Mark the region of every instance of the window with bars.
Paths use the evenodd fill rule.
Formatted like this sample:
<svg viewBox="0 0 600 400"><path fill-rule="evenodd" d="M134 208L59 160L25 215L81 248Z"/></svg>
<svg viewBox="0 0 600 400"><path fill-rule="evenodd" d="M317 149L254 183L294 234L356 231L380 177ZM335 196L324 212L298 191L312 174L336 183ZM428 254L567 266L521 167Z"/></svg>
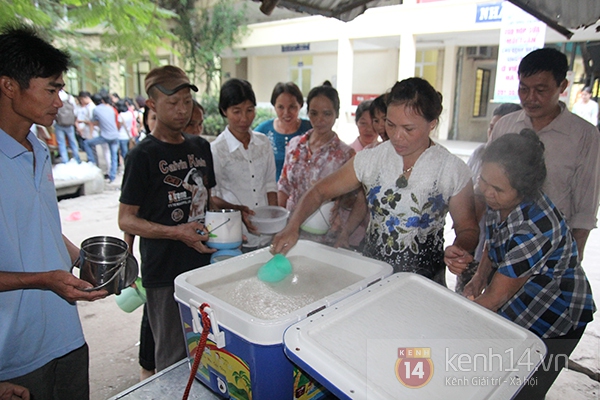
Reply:
<svg viewBox="0 0 600 400"><path fill-rule="evenodd" d="M491 71L483 68L478 68L476 74L475 91L473 111L473 117L483 117L487 116L487 108L489 101L490 85L491 75Z"/></svg>

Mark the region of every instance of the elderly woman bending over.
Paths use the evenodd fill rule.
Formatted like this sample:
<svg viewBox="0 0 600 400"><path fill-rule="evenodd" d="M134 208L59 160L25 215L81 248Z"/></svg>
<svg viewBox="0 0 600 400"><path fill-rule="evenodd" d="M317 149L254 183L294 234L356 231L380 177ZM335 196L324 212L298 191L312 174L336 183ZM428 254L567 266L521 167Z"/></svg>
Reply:
<svg viewBox="0 0 600 400"><path fill-rule="evenodd" d="M531 331L542 338L548 349L546 367L540 367L518 395L518 399L542 399L556 378L583 334L587 323L591 321L595 308L589 283L580 264L576 245L572 233L559 210L541 190L546 176L543 145L533 130L525 129L519 134L507 134L488 145L482 157L482 167L478 185L487 205L486 220L486 239L482 258L475 276L465 287L464 294L478 303Z"/></svg>

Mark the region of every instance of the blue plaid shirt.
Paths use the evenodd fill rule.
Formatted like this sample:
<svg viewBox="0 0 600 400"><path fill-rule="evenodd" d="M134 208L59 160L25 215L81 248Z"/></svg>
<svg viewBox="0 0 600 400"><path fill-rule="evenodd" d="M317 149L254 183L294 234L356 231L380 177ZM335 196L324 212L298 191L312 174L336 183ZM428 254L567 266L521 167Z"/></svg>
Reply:
<svg viewBox="0 0 600 400"><path fill-rule="evenodd" d="M579 261L575 240L561 213L545 194L541 194L537 200L523 202L501 222L500 212L488 209L486 219L486 242L490 259L497 272L511 278L529 277L525 284L498 310L499 314L536 334L542 338L548 338L565 335L571 330L584 326L593 319L593 314L596 310L589 283Z"/></svg>

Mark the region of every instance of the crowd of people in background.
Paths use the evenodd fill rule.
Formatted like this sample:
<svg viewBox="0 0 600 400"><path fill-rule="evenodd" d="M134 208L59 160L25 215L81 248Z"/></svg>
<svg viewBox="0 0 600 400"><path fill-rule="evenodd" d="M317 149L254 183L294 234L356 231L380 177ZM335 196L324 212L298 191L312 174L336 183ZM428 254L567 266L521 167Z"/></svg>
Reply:
<svg viewBox="0 0 600 400"><path fill-rule="evenodd" d="M44 126L37 127L44 132L40 136L50 144L56 145L56 162L66 163L73 158L78 164L82 161L79 151L85 151L87 159L100 167L97 146L101 146L101 151L106 169L104 176L109 182L114 181L117 171L121 172L127 152L149 133L143 119L152 111L146 105L146 99L140 95L134 99L127 97L121 99L118 93L110 93L104 89L94 94L84 90L74 95L67 93L64 89L59 92L64 105L52 125L53 135ZM264 121L253 127L252 131L265 134L269 139L274 153L276 166L276 181L279 181L285 158L285 150L288 144L294 137L302 135L313 128L309 119L304 119L299 116L304 103L304 98L299 88L292 82L278 82L274 88L271 98L271 103L276 114L275 118ZM386 93L372 100L366 100L358 104L354 113L359 136L349 146L356 152L388 140L385 127L386 115ZM572 112L594 125L598 125L598 103L592 99L592 87L586 86L578 92L577 99L572 108ZM197 100L193 100L194 104L193 114L184 131L190 134L202 136L205 110ZM515 111L519 104L508 103L495 108L490 126L509 111ZM482 145L475 151L476 159L482 155L484 146ZM113 112L115 116L113 124L109 111ZM472 173L477 177L477 168ZM95 107L99 108L94 116ZM116 160L116 168L112 161Z"/></svg>
<svg viewBox="0 0 600 400"><path fill-rule="evenodd" d="M272 253L286 253L301 238L349 248L392 265L394 272L412 272L444 286L446 270L460 276L459 289L466 297L533 332L543 340L552 355L572 353L596 309L581 261L589 232L596 226L600 186L600 135L597 126L597 106L586 87L572 114L559 99L567 84L567 60L564 54L550 48L536 50L524 57L519 66L519 106L501 105L495 112L488 132L489 142L475 152L469 166L433 138L443 109L441 94L425 79L414 77L397 82L383 95L358 105L355 119L359 134L352 144L343 143L333 129L341 111L338 91L327 81L311 89L306 98L308 120L298 116L305 97L294 83L277 83L270 99L278 116L253 130L257 101L251 83L233 77L222 84L218 105L227 127L211 144L201 136L205 110L193 97L198 90L181 68L168 65L150 70L145 79L146 98L123 98L110 92L69 94L62 90L70 58L28 30L9 30L0 36L0 54L16 52L33 71L23 79L8 62L0 59L0 170L14 174L5 178L15 190L0 192L0 203L11 208L0 220L0 234L7 239L19 234L19 241L0 241L0 303L16 306L0 308L0 320L11 322L0 331L0 391L21 397L30 392L40 398L87 398L87 349L73 301L102 299L107 292L84 292L89 285L67 273L79 250L62 235L51 181L39 177L52 174L47 148L38 142L29 127L53 125L61 162L69 162L67 143L75 163L81 162L79 148L84 150L88 161L99 165L98 145L106 159L106 180L112 184L123 165L118 222L130 247L139 236L142 280L147 296L141 335L140 362L147 375L165 369L187 355L174 292L175 276L208 264L215 250L206 245L205 214L210 209L236 209L244 216L244 253L270 245ZM277 205L292 212L287 226L274 237L260 234L250 221L254 207ZM564 365L554 371L536 371L536 385L527 385L518 398L543 398ZM328 228L318 233L306 223L315 214L323 214ZM444 225L449 212L456 238L448 247L444 242ZM58 318L30 317L32 310L41 314L46 307ZM48 56L39 68L35 48ZM68 371L58 378L55 372L57 363ZM42 180L43 197L36 195L35 187ZM23 331L30 332L26 342L17 336Z"/></svg>
<svg viewBox="0 0 600 400"><path fill-rule="evenodd" d="M118 94L102 90L94 94L84 90L74 95L68 93L64 89L59 92L63 104L49 131L46 127L38 126L40 132L38 136L49 144L57 146L53 163L67 163L72 160L78 163L83 162L79 151L84 151L88 161L101 168L105 168L104 178L110 183L115 180L117 173L122 173L125 158L128 152L132 148L150 132L144 123L145 115L152 111L146 106L146 99L139 95L135 99L127 97L121 99ZM185 129L189 134L198 135L203 134L204 107L194 99L194 111L191 119ZM101 163L98 156L100 153L103 158Z"/></svg>

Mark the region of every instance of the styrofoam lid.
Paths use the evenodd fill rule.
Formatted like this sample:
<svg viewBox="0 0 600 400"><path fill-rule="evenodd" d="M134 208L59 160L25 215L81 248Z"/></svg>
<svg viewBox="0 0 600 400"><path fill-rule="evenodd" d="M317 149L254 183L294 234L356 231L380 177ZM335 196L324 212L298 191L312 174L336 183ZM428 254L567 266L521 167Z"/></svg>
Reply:
<svg viewBox="0 0 600 400"><path fill-rule="evenodd" d="M518 391L522 382L534 372L546 353L545 345L537 336L500 316L419 275L407 273L398 273L288 328L284 335L285 351L290 359L338 396L356 399L509 399Z"/></svg>

